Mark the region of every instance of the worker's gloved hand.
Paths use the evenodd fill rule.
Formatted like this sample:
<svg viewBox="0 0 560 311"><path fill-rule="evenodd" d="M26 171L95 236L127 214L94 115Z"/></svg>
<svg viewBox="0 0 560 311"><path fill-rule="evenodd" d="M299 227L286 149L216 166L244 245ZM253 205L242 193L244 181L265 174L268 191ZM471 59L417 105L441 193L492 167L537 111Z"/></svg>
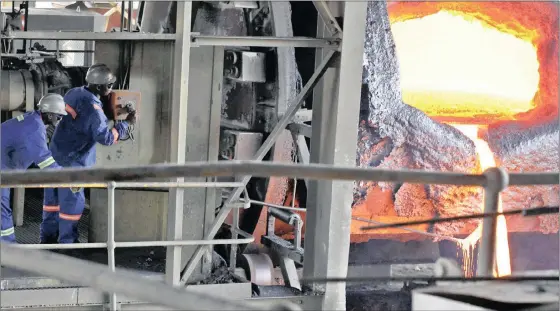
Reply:
<svg viewBox="0 0 560 311"><path fill-rule="evenodd" d="M136 123L136 111L133 111L129 113L126 119L126 120L130 125L134 126Z"/></svg>
<svg viewBox="0 0 560 311"><path fill-rule="evenodd" d="M115 123L114 127L117 131L119 136L119 140L125 140L129 139L129 123L126 121L119 121Z"/></svg>

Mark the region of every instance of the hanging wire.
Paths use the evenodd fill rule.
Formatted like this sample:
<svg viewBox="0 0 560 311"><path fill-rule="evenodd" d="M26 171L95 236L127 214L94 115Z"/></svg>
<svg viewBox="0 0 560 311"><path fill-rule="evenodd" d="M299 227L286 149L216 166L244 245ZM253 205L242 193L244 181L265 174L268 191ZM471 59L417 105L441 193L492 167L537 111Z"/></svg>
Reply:
<svg viewBox="0 0 560 311"><path fill-rule="evenodd" d="M517 209L501 212L481 213L440 218L434 218L430 219L401 222L361 227L360 229L364 231L391 228L396 228L405 226L409 226L425 224L433 224L463 220L485 218L496 217L502 215L507 216L511 215L534 216L549 214L559 213L559 206L554 207L540 207L528 209Z"/></svg>
<svg viewBox="0 0 560 311"><path fill-rule="evenodd" d="M452 241L457 243L461 243L462 240L454 237L441 235L434 233L418 230L412 228L404 227L399 227L400 230L402 230L431 237L439 239ZM369 219L361 218L362 217L353 216L352 219L362 222L371 223L371 224L380 225L387 225L387 223L377 221Z"/></svg>

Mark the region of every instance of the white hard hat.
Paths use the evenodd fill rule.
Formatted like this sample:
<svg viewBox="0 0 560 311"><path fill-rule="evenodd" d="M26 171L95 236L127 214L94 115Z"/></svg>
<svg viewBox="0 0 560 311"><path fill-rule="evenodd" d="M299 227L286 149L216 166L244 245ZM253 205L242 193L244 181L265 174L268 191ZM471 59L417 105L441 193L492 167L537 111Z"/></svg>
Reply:
<svg viewBox="0 0 560 311"><path fill-rule="evenodd" d="M89 84L98 85L102 85L111 84L115 82L116 78L111 71L107 65L103 64L93 64L88 70L86 74L85 81Z"/></svg>
<svg viewBox="0 0 560 311"><path fill-rule="evenodd" d="M60 115L67 115L65 108L65 103L63 98L60 94L49 93L42 97L37 105L40 112L45 113L54 113Z"/></svg>

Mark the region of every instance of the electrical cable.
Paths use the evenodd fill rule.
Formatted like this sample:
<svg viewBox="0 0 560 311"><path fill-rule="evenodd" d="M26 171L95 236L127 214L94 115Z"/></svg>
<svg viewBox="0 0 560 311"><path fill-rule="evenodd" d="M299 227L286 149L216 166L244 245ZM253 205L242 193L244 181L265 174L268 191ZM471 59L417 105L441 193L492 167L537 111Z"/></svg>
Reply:
<svg viewBox="0 0 560 311"><path fill-rule="evenodd" d="M404 227L399 227L400 230L402 230L431 237L444 240L448 240L457 243L461 243L461 239L456 238L448 236L441 235L434 233L418 230L412 228ZM363 218L354 216L353 215L352 219L363 222L365 222L377 225L387 225L387 223L385 223L373 220Z"/></svg>
<svg viewBox="0 0 560 311"><path fill-rule="evenodd" d="M440 218L436 218L403 222L399 222L379 225L361 227L360 229L364 231L399 227L426 224L433 224L463 220L496 217L502 215L507 216L511 215L534 216L549 214L559 213L559 206L555 207L540 207L528 209L517 209L501 212L481 213Z"/></svg>
<svg viewBox="0 0 560 311"><path fill-rule="evenodd" d="M557 275L553 276L547 275L545 276L513 276L495 277L491 276L457 277L446 277L424 276L397 276L375 277L345 277L323 278L304 278L300 281L303 283L334 283L343 282L350 283L373 282L413 282L411 281L428 282L444 281L455 282L471 282L490 281L513 282L549 281L559 281L559 276Z"/></svg>

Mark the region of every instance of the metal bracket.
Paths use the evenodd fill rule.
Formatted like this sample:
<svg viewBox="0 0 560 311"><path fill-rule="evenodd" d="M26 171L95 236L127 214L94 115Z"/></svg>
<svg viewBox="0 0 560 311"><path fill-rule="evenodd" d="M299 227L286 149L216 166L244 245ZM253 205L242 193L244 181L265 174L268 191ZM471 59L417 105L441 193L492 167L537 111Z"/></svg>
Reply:
<svg viewBox="0 0 560 311"><path fill-rule="evenodd" d="M303 264L304 252L303 248L294 249L293 244L277 236L263 236L261 239L261 243L267 247L273 252L277 254L278 256L282 257L286 257L291 259L295 262L299 264Z"/></svg>
<svg viewBox="0 0 560 311"><path fill-rule="evenodd" d="M233 50L226 50L224 57L224 77L237 81L248 82L262 83L266 82L266 54L262 52L243 51Z"/></svg>

